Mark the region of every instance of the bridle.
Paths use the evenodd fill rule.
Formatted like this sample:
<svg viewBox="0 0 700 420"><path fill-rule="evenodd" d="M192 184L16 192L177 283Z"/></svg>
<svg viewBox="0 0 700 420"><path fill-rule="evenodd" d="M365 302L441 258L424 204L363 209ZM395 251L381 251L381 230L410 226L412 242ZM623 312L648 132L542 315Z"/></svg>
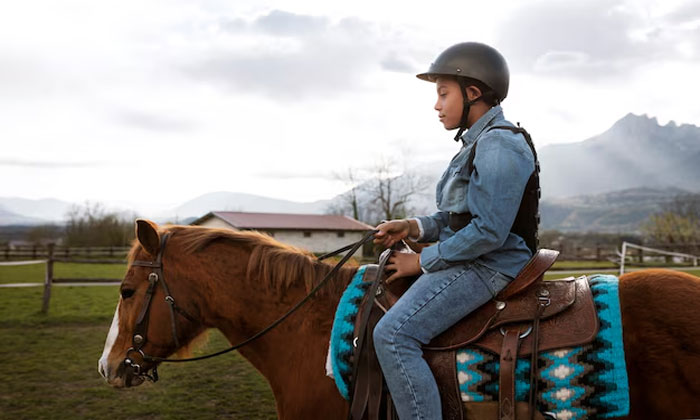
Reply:
<svg viewBox="0 0 700 420"><path fill-rule="evenodd" d="M187 362L208 359L237 349L246 345L260 337L278 325L313 297L316 293L362 245L372 239L377 231L373 230L369 232L359 241L318 257L318 261L341 253L350 250L313 289L300 301L278 319L257 333L242 342L223 350L203 356L181 359L171 359L148 355L142 350L147 342L147 334L150 309L157 282L161 283L170 314L172 335L176 348L180 348L177 332L177 328L175 316L176 312L193 323L200 323L176 304L175 300L170 293L163 274L163 265L162 258L171 232L164 233L161 238L160 247L154 261L136 260L132 262L132 266L148 267L152 269L147 279L149 284L144 301L138 316L132 337L132 345L126 352L125 357L122 363L126 371L126 385L130 386L134 377L141 377L154 382L158 381L157 362ZM144 362L155 362L151 369L144 369L130 357L132 353L138 353Z"/></svg>
<svg viewBox="0 0 700 420"><path fill-rule="evenodd" d="M190 321L197 323L198 321L177 305L168 288L163 273L162 257L170 234L169 232L162 235L159 251L154 261L136 260L132 262L132 266L150 267L152 271L148 276L149 287L148 286L143 304L138 316L132 337L132 346L127 350L125 358L123 362L128 372L127 377L128 385L130 385L130 381L133 376L141 376L155 382L159 379L156 366L152 368L151 375L130 357L131 353L138 353L144 361L153 360L153 357L144 353L142 349L147 341L147 333L151 304L157 283L161 283L170 314L172 335L176 348L180 348L175 317L176 312Z"/></svg>

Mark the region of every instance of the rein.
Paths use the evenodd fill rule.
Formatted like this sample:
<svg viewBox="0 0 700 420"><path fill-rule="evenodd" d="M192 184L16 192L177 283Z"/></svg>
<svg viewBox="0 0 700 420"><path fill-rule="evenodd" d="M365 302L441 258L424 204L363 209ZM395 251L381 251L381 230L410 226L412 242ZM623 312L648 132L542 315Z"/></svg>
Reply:
<svg viewBox="0 0 700 420"><path fill-rule="evenodd" d="M176 363L203 360L215 357L238 349L261 337L281 323L311 299L338 271L352 256L363 245L372 239L377 230L369 232L359 241L318 257L319 261L341 253L349 249L349 251L306 296L276 320L249 338L235 345L223 350L203 356L181 359L172 359L148 355L141 350L146 343L146 336L151 303L156 284L161 283L165 296L165 301L168 302L171 316L171 329L175 345L179 348L175 318L175 312L193 322L199 322L176 304L175 300L170 293L164 278L162 258L170 233L165 233L161 239L161 245L155 260L151 261L138 260L133 262L133 266L151 267L153 271L148 276L149 286L146 292L146 297L138 317L132 338L132 347L127 350L123 363L127 371L127 385L131 384L132 377L141 376L154 382L158 380L157 366L153 366L151 375L129 356L133 353L138 353L143 361Z"/></svg>

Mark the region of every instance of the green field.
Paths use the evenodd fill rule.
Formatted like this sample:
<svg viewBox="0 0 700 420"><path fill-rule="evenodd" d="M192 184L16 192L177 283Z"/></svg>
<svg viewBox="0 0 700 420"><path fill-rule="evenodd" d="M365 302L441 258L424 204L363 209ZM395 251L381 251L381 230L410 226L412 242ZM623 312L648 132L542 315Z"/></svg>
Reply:
<svg viewBox="0 0 700 420"><path fill-rule="evenodd" d="M118 286L85 287L54 286L48 315L40 314L42 287L18 288L0 288L0 357L4 362L0 372L0 419L121 419L132 418L195 419L199 418L270 419L276 418L272 394L266 382L251 365L235 353L195 363L165 365L160 368L161 381L156 384L147 383L136 388L119 390L108 387L97 371L97 364L118 298ZM83 265L58 263L56 267L57 277L122 277L125 265ZM44 265L0 267L0 283L29 282L43 282ZM217 332L212 332L210 342L196 354L227 347L227 341ZM545 278L560 278L581 273L549 272ZM690 270L691 274L700 275L700 270Z"/></svg>
<svg viewBox="0 0 700 420"><path fill-rule="evenodd" d="M108 386L97 372L97 364L118 298L118 288L114 286L98 287L55 287L52 292L51 308L47 316L40 314L42 288L0 288L0 358L4 361L0 373L0 419L125 419L129 418L196 419L226 418L241 419L276 419L273 397L268 385L252 366L235 353L200 362L162 366L160 372L161 380L155 384L148 383L132 389L114 389ZM220 334L212 332L210 342L202 351L225 348L228 344Z"/></svg>
<svg viewBox="0 0 700 420"><path fill-rule="evenodd" d="M62 263L58 262L54 264L54 278L107 278L122 279L126 271L126 264L90 264ZM45 278L46 264L34 264L30 265L8 266L0 266L0 284L15 283L43 283Z"/></svg>

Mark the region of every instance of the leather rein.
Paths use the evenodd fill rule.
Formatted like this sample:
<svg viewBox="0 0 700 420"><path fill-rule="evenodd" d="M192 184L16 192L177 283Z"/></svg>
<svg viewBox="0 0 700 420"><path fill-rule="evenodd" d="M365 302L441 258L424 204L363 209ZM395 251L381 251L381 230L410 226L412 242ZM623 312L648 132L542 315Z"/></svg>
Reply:
<svg viewBox="0 0 700 420"><path fill-rule="evenodd" d="M318 290L322 288L354 254L359 248L373 238L377 230L369 232L359 241L318 257L318 261L350 250L307 295L280 317L269 325L247 339L235 345L223 350L203 356L180 359L172 359L148 355L142 350L147 342L147 334L150 309L157 283L161 284L170 313L171 331L176 348L180 347L178 338L175 312L192 322L199 323L196 319L177 305L167 286L163 272L163 256L170 232L165 233L161 238L161 244L157 255L154 261L136 260L132 262L132 266L148 267L152 269L147 279L149 283L144 302L138 316L132 337L132 346L126 352L123 364L126 371L126 383L129 387L134 377L140 377L155 382L159 379L156 363L163 362L175 363L196 361L210 358L230 352L242 347L261 337L281 323L312 298ZM131 357L131 353L138 353L144 362L154 362L153 368L145 369Z"/></svg>

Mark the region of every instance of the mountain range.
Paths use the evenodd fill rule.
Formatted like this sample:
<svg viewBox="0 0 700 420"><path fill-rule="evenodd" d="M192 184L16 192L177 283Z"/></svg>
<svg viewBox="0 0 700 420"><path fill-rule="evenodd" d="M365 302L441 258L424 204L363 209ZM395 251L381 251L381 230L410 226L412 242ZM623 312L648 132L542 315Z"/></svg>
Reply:
<svg viewBox="0 0 700 420"><path fill-rule="evenodd" d="M542 168L541 181L543 196L541 204L542 228L575 231L623 232L637 229L646 218L678 194L700 192L700 127L688 124L678 125L672 121L661 127L656 119L643 115L628 114L603 133L580 142L545 146L537 151ZM342 194L331 199L304 203L234 192L213 192L197 197L171 209L165 209L159 214L148 216L158 221L188 222L213 210L296 213L323 213L342 200ZM0 225L33 225L45 223L60 223L74 204L54 199L33 200L0 197ZM434 193L432 187L444 168L444 161L423 164L420 173L427 177L431 186L424 193L416 194L410 204L419 213L434 211Z"/></svg>
<svg viewBox="0 0 700 420"><path fill-rule="evenodd" d="M688 124L678 125L672 121L662 127L653 117L628 114L603 133L583 141L575 143L550 145L544 147L538 152L541 165L541 184L544 198L595 194L640 187L665 188L679 188L691 191L699 191L700 184L700 127Z"/></svg>

